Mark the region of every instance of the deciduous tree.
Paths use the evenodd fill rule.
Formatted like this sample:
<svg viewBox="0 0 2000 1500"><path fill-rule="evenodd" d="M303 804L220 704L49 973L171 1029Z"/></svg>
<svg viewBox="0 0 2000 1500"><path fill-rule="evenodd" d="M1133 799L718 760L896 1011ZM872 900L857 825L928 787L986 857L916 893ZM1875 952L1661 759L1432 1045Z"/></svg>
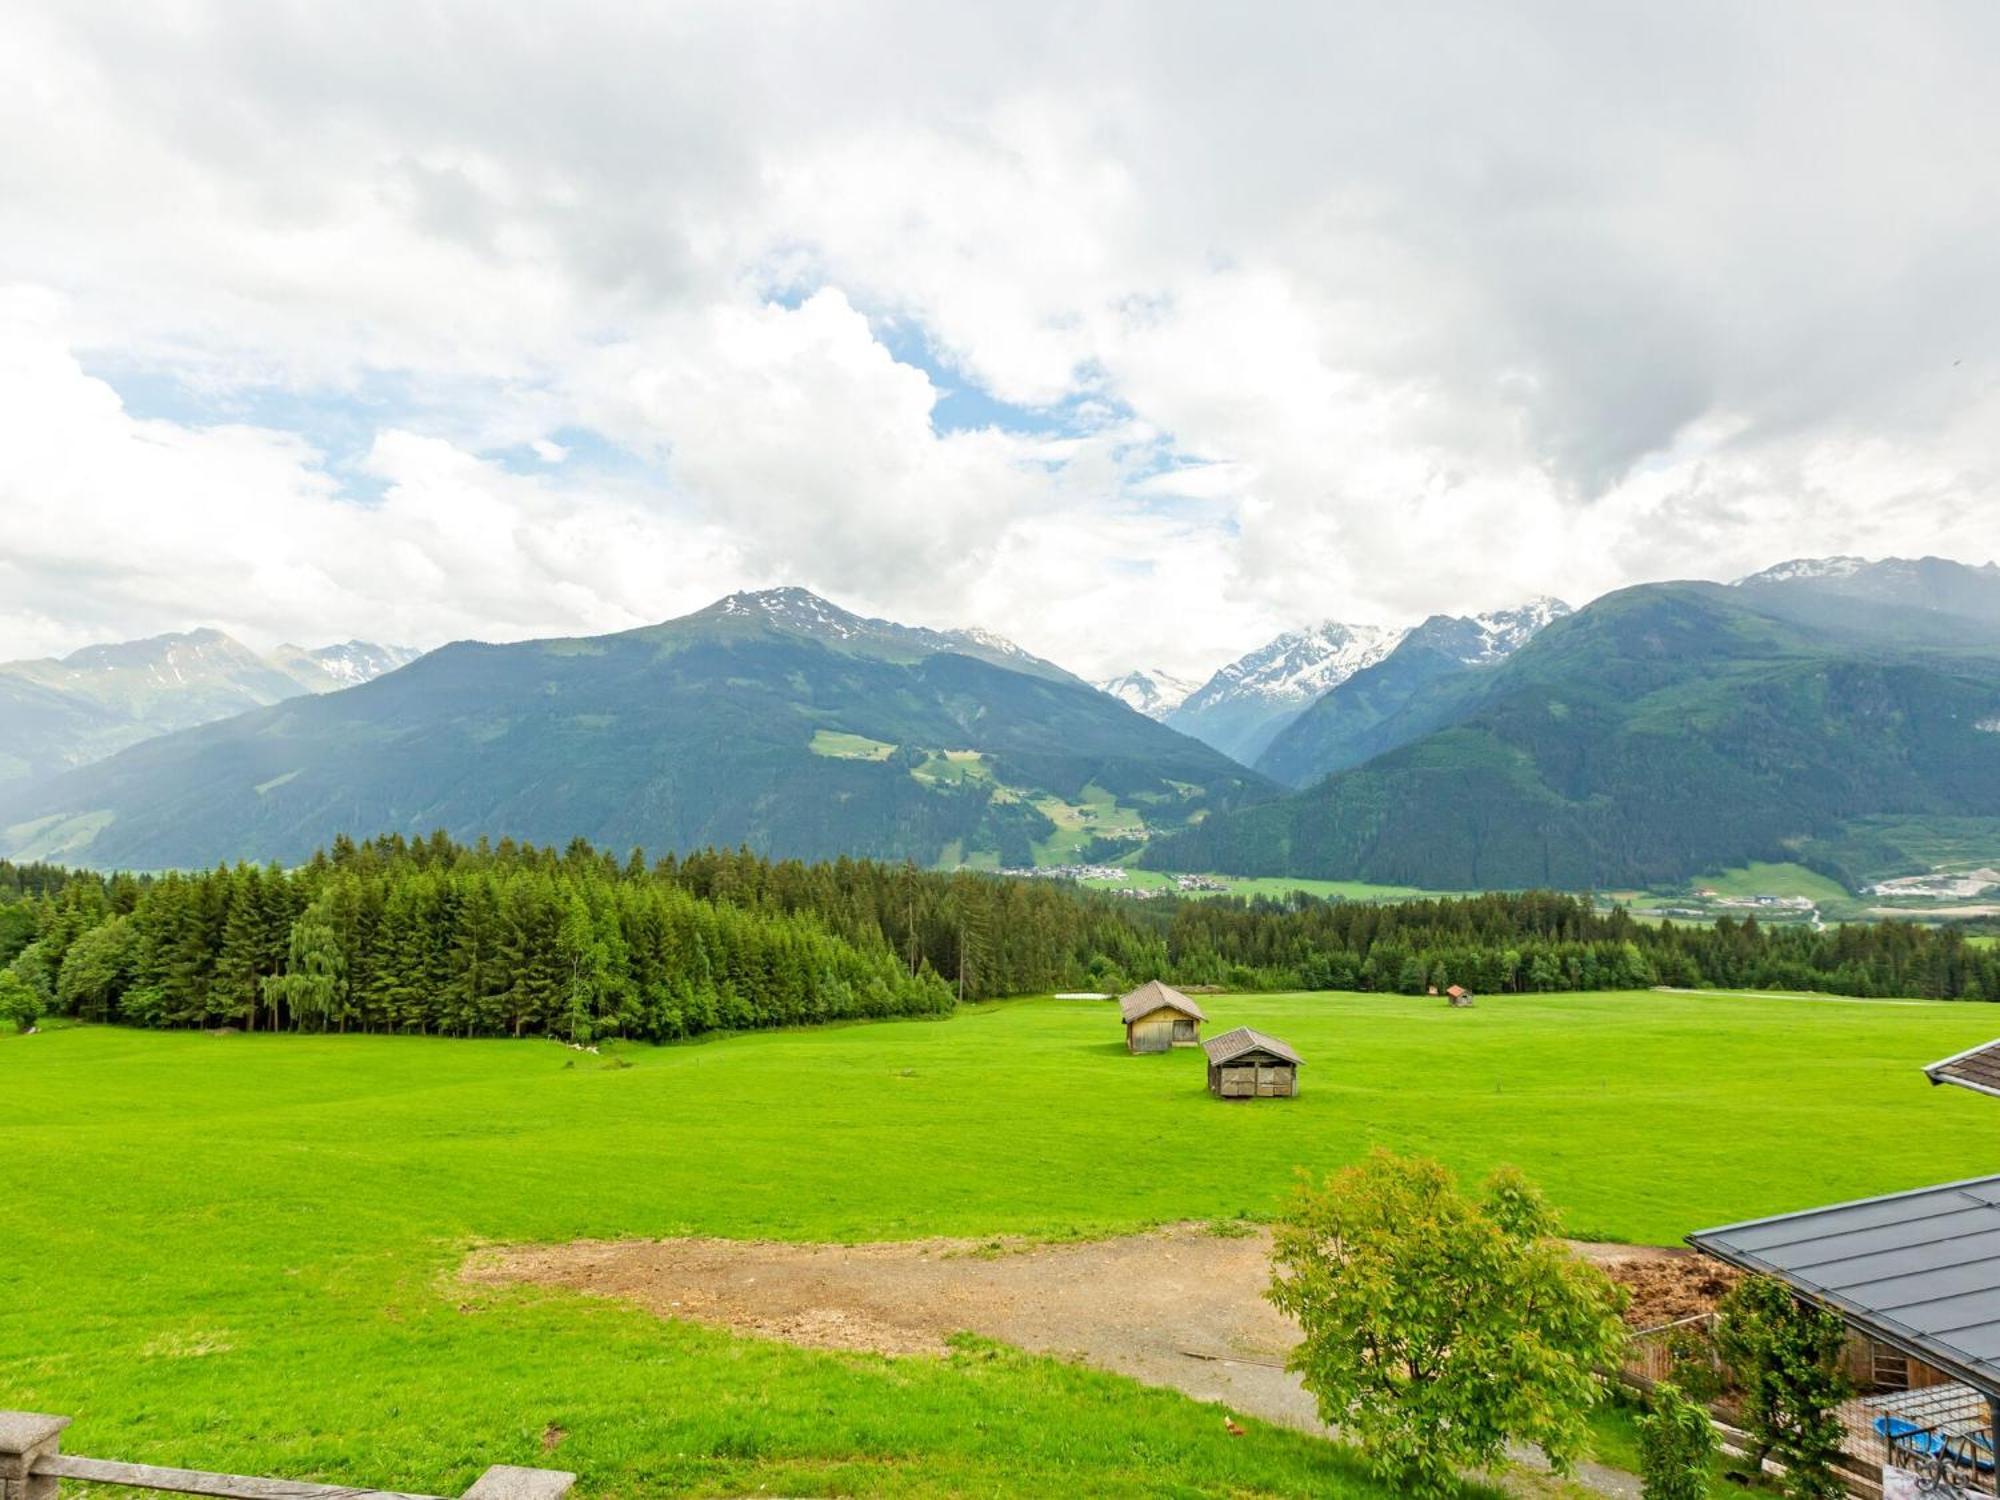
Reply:
<svg viewBox="0 0 2000 1500"><path fill-rule="evenodd" d="M1276 1232L1271 1300L1300 1323L1304 1338L1291 1360L1326 1420L1359 1446L1377 1473L1413 1497L1453 1494L1461 1471L1497 1463L1511 1440L1538 1442L1561 1472L1584 1450L1587 1418L1623 1339L1618 1288L1562 1245L1555 1215L1530 1185L1511 1169L1495 1173L1477 1199L1466 1194L1440 1163L1381 1152L1299 1191Z"/></svg>

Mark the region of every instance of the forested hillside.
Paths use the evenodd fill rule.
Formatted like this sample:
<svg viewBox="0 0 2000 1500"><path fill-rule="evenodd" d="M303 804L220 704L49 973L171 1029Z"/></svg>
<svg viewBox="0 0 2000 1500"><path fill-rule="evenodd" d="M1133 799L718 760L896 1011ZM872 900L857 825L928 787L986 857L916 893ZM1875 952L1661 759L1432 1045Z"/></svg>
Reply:
<svg viewBox="0 0 2000 1500"><path fill-rule="evenodd" d="M1283 801L1213 819L1151 847L1144 861L1158 868L1362 879L1453 889L1489 887L1644 888L1755 860L1810 859L1813 840L1837 838L1850 821L1884 814L1965 817L2000 814L2000 656L1974 637L1950 649L1920 635L1907 614L1859 620L1845 633L1828 633L1763 607L1754 593L1695 583L1626 589L1552 625L1468 693L1461 677L1441 680L1455 710L1447 725Z"/></svg>
<svg viewBox="0 0 2000 1500"><path fill-rule="evenodd" d="M771 862L744 851L622 861L578 841L563 852L509 844L466 847L438 837L338 843L297 869L231 866L200 874L139 878L0 864L0 987L34 996L34 1008L135 1025L667 1039L710 1031L947 1011L961 991L967 999L1086 986L1115 991L1147 978L1246 987L1423 991L1457 982L1487 993L1634 988L1658 983L2000 1000L2000 951L1969 945L1961 933L1892 923L1827 931L1723 921L1712 927L1648 926L1575 897L1547 892L1393 904L1123 900L1053 881L935 873L862 861Z"/></svg>
<svg viewBox="0 0 2000 1500"><path fill-rule="evenodd" d="M745 843L768 854L1019 865L1073 856L1098 841L1127 841L1275 791L1264 779L999 639L974 633L918 630L858 617L798 589L738 595L662 626L585 639L449 645L399 671L339 694L301 699L145 744L0 802L0 853L161 870L237 859L299 861L349 827L562 843L578 835L615 846L684 849Z"/></svg>

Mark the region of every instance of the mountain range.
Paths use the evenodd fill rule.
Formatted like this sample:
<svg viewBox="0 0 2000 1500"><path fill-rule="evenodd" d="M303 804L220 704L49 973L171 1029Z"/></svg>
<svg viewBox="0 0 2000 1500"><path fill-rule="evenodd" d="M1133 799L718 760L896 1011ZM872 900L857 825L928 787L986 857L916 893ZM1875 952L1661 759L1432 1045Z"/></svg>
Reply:
<svg viewBox="0 0 2000 1500"><path fill-rule="evenodd" d="M1552 623L1491 670L1446 670L1391 694L1388 714L1346 713L1362 736L1320 741L1350 764L1292 796L1219 817L1149 846L1144 862L1164 868L1355 878L1447 889L1533 886L1647 888L1755 860L1799 860L1853 882L1842 860L1863 827L1893 819L1958 820L2000 817L2000 570L1932 560L1794 562L1731 585L1656 583L1622 590Z"/></svg>
<svg viewBox="0 0 2000 1500"><path fill-rule="evenodd" d="M1261 777L1000 638L979 632L933 632L860 617L797 588L735 594L685 618L615 635L506 644L455 643L347 691L287 701L137 745L112 758L0 795L0 852L148 868L304 857L342 830L429 832L562 843L580 835L600 844L663 850L744 843L785 856L865 855L930 864L1023 865L1134 845L1276 790Z"/></svg>
<svg viewBox="0 0 2000 1500"><path fill-rule="evenodd" d="M364 682L415 659L417 651L355 640L311 649L287 645L264 657L217 629L201 629L128 642L87 646L65 657L0 663L0 783L29 780L101 759L138 742L309 693L326 693Z"/></svg>
<svg viewBox="0 0 2000 1500"><path fill-rule="evenodd" d="M1288 722L1255 763L1259 770L1285 784L1301 787L1331 772L1351 767L1449 720L1457 697L1487 672L1498 667L1550 623L1572 612L1561 600L1542 598L1513 609L1466 617L1434 615L1402 637L1387 655L1343 678Z"/></svg>
<svg viewBox="0 0 2000 1500"><path fill-rule="evenodd" d="M1166 869L1368 880L1441 889L1530 886L1656 888L1754 860L1798 860L1844 881L1923 867L1922 838L1989 844L2000 834L2000 569L1951 561L1800 559L1736 581L1640 584L1573 611L1554 599L1478 617L1435 616L1409 631L1328 624L1284 636L1171 703L1185 685L1150 671L1094 686L990 632L914 628L854 614L799 588L733 594L692 615L616 635L495 645L463 641L397 666L406 653L357 644L261 657L212 630L0 668L10 782L0 786L0 854L152 869L238 859L299 859L340 832L425 832L666 849L741 842L780 856L858 855L987 868L1109 859ZM1250 768L1181 726L1261 749Z"/></svg>

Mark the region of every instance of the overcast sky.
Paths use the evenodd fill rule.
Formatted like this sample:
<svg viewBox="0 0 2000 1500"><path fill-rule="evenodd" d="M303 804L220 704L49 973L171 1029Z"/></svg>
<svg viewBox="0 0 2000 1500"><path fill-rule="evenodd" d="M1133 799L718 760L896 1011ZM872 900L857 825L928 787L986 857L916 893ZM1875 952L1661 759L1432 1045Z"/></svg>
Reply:
<svg viewBox="0 0 2000 1500"><path fill-rule="evenodd" d="M1280 630L1325 617L1391 623L1670 576L1730 577L1794 555L2000 554L2000 5L1885 3L1259 5L793 4L106 3L10 0L0 61L0 658L210 623L260 646L361 636L413 644L611 630L678 615L732 589L790 582L910 623L985 625L1091 675L1140 664L1201 673Z"/></svg>

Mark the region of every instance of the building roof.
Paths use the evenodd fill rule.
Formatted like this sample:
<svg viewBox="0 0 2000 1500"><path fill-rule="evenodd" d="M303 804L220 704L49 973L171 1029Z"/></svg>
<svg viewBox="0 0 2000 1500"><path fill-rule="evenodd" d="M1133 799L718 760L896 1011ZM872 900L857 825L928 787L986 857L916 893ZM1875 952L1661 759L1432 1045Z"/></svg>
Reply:
<svg viewBox="0 0 2000 1500"><path fill-rule="evenodd" d="M1171 1008L1200 1021L1206 1021L1207 1017L1194 1001L1176 989L1155 980L1142 985L1123 996L1120 1003L1122 1021L1129 1023L1162 1008Z"/></svg>
<svg viewBox="0 0 2000 1500"><path fill-rule="evenodd" d="M1465 998L1470 992L1461 986L1454 984L1447 987L1446 995L1452 998Z"/></svg>
<svg viewBox="0 0 2000 1500"><path fill-rule="evenodd" d="M1303 1065L1303 1059L1285 1043L1245 1025L1204 1041L1203 1047L1210 1064L1223 1065L1249 1053L1261 1050L1294 1065Z"/></svg>
<svg viewBox="0 0 2000 1500"><path fill-rule="evenodd" d="M1686 1237L1694 1247L1744 1269L1773 1275L1815 1301L1835 1309L1872 1336L1991 1394L2000 1395L2000 1175L1921 1189L1696 1232Z"/></svg>
<svg viewBox="0 0 2000 1500"><path fill-rule="evenodd" d="M1952 1084L1986 1094L2000 1096L2000 1040L1966 1050L1926 1066L1923 1070L1933 1084Z"/></svg>

